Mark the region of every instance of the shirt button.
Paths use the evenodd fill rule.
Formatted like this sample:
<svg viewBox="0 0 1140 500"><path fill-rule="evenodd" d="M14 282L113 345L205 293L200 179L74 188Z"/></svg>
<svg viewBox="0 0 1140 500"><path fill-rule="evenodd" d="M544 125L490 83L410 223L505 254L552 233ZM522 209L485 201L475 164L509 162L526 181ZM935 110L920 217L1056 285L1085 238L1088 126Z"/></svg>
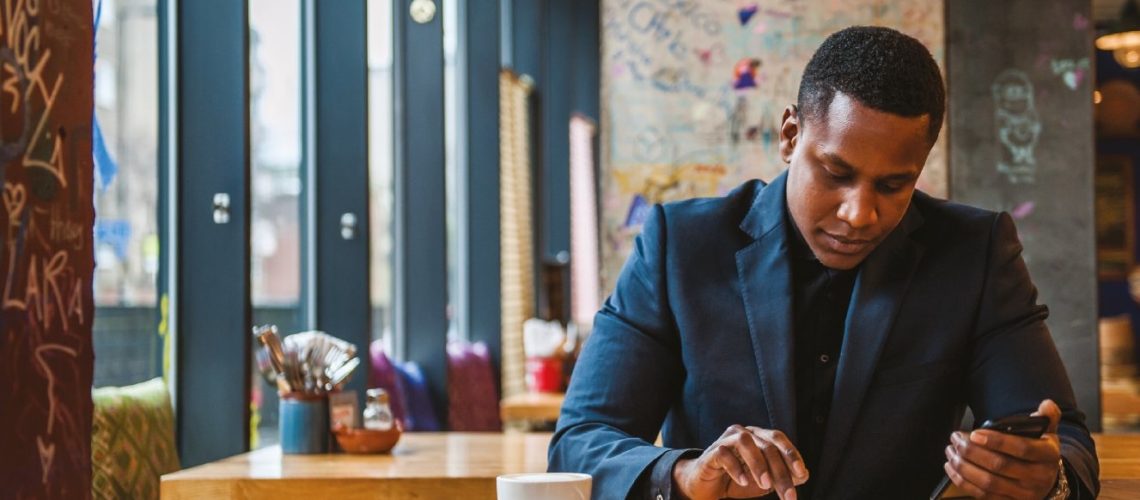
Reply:
<svg viewBox="0 0 1140 500"><path fill-rule="evenodd" d="M824 364L828 363L830 359L830 357L826 354L821 354L819 357L819 361Z"/></svg>
<svg viewBox="0 0 1140 500"><path fill-rule="evenodd" d="M826 421L824 417L820 415L816 415L814 418L815 423L818 424L822 424Z"/></svg>

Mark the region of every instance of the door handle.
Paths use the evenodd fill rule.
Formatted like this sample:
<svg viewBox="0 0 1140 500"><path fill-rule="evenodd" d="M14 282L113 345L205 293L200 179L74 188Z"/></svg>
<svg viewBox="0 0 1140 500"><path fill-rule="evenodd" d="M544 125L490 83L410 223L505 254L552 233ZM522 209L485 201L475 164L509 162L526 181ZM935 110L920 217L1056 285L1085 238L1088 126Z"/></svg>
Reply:
<svg viewBox="0 0 1140 500"><path fill-rule="evenodd" d="M215 224L228 224L230 217L230 198L228 193L215 193L213 199L213 219Z"/></svg>
<svg viewBox="0 0 1140 500"><path fill-rule="evenodd" d="M354 239L357 226L357 218L354 213L349 212L342 214L340 221L341 227L341 235L343 240L350 240Z"/></svg>

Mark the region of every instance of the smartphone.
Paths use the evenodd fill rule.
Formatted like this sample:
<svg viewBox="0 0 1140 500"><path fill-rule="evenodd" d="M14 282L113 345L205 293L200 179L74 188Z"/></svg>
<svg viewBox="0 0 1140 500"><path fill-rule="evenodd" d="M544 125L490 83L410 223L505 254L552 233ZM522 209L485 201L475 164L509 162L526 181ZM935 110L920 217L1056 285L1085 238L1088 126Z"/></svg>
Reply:
<svg viewBox="0 0 1140 500"><path fill-rule="evenodd" d="M1041 437L1047 429L1049 424L1049 417L1020 414L997 419L985 421L979 429L993 430L1007 434L1036 439ZM931 494L930 500L940 500L952 484L950 479L945 473L943 478Z"/></svg>

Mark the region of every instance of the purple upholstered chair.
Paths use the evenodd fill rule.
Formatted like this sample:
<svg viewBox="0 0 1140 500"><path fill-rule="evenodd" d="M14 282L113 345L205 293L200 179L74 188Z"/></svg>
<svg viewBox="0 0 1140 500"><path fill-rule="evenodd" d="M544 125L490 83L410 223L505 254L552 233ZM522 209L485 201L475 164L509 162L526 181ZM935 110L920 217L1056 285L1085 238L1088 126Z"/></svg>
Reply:
<svg viewBox="0 0 1140 500"><path fill-rule="evenodd" d="M494 371L486 344L479 342L472 344L464 342L450 342L447 347L448 361L448 389L449 405L448 420L451 431L500 431L502 427L499 414L499 399L495 380Z"/></svg>
<svg viewBox="0 0 1140 500"><path fill-rule="evenodd" d="M377 340L370 345L371 369L369 376L369 386L384 388L389 394L389 400L395 418L402 422L404 431L428 432L441 430L427 387L426 381L419 366L413 362L395 363L385 354L381 343Z"/></svg>

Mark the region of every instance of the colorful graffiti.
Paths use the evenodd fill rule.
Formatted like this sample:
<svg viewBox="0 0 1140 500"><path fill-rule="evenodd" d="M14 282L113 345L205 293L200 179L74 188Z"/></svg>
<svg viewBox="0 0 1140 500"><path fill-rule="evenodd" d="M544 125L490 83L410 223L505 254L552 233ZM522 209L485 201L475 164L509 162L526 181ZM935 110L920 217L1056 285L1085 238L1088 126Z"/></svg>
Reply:
<svg viewBox="0 0 1140 500"><path fill-rule="evenodd" d="M602 134L601 196L603 293L608 294L636 235L645 210L654 203L722 194L750 178L771 179L785 167L776 153L780 120L784 108L795 101L800 75L812 53L827 35L849 25L882 25L894 27L925 42L938 62L943 60L943 2L866 0L805 2L782 0L743 2L699 2L692 0L603 0L603 19ZM931 154L918 187L936 196L946 197L946 147L941 139Z"/></svg>
<svg viewBox="0 0 1140 500"><path fill-rule="evenodd" d="M0 4L0 175L4 216L0 218L0 270L0 428L0 490L14 498L90 498L90 458L92 354L91 344L93 251L92 74L92 2L17 0Z"/></svg>

